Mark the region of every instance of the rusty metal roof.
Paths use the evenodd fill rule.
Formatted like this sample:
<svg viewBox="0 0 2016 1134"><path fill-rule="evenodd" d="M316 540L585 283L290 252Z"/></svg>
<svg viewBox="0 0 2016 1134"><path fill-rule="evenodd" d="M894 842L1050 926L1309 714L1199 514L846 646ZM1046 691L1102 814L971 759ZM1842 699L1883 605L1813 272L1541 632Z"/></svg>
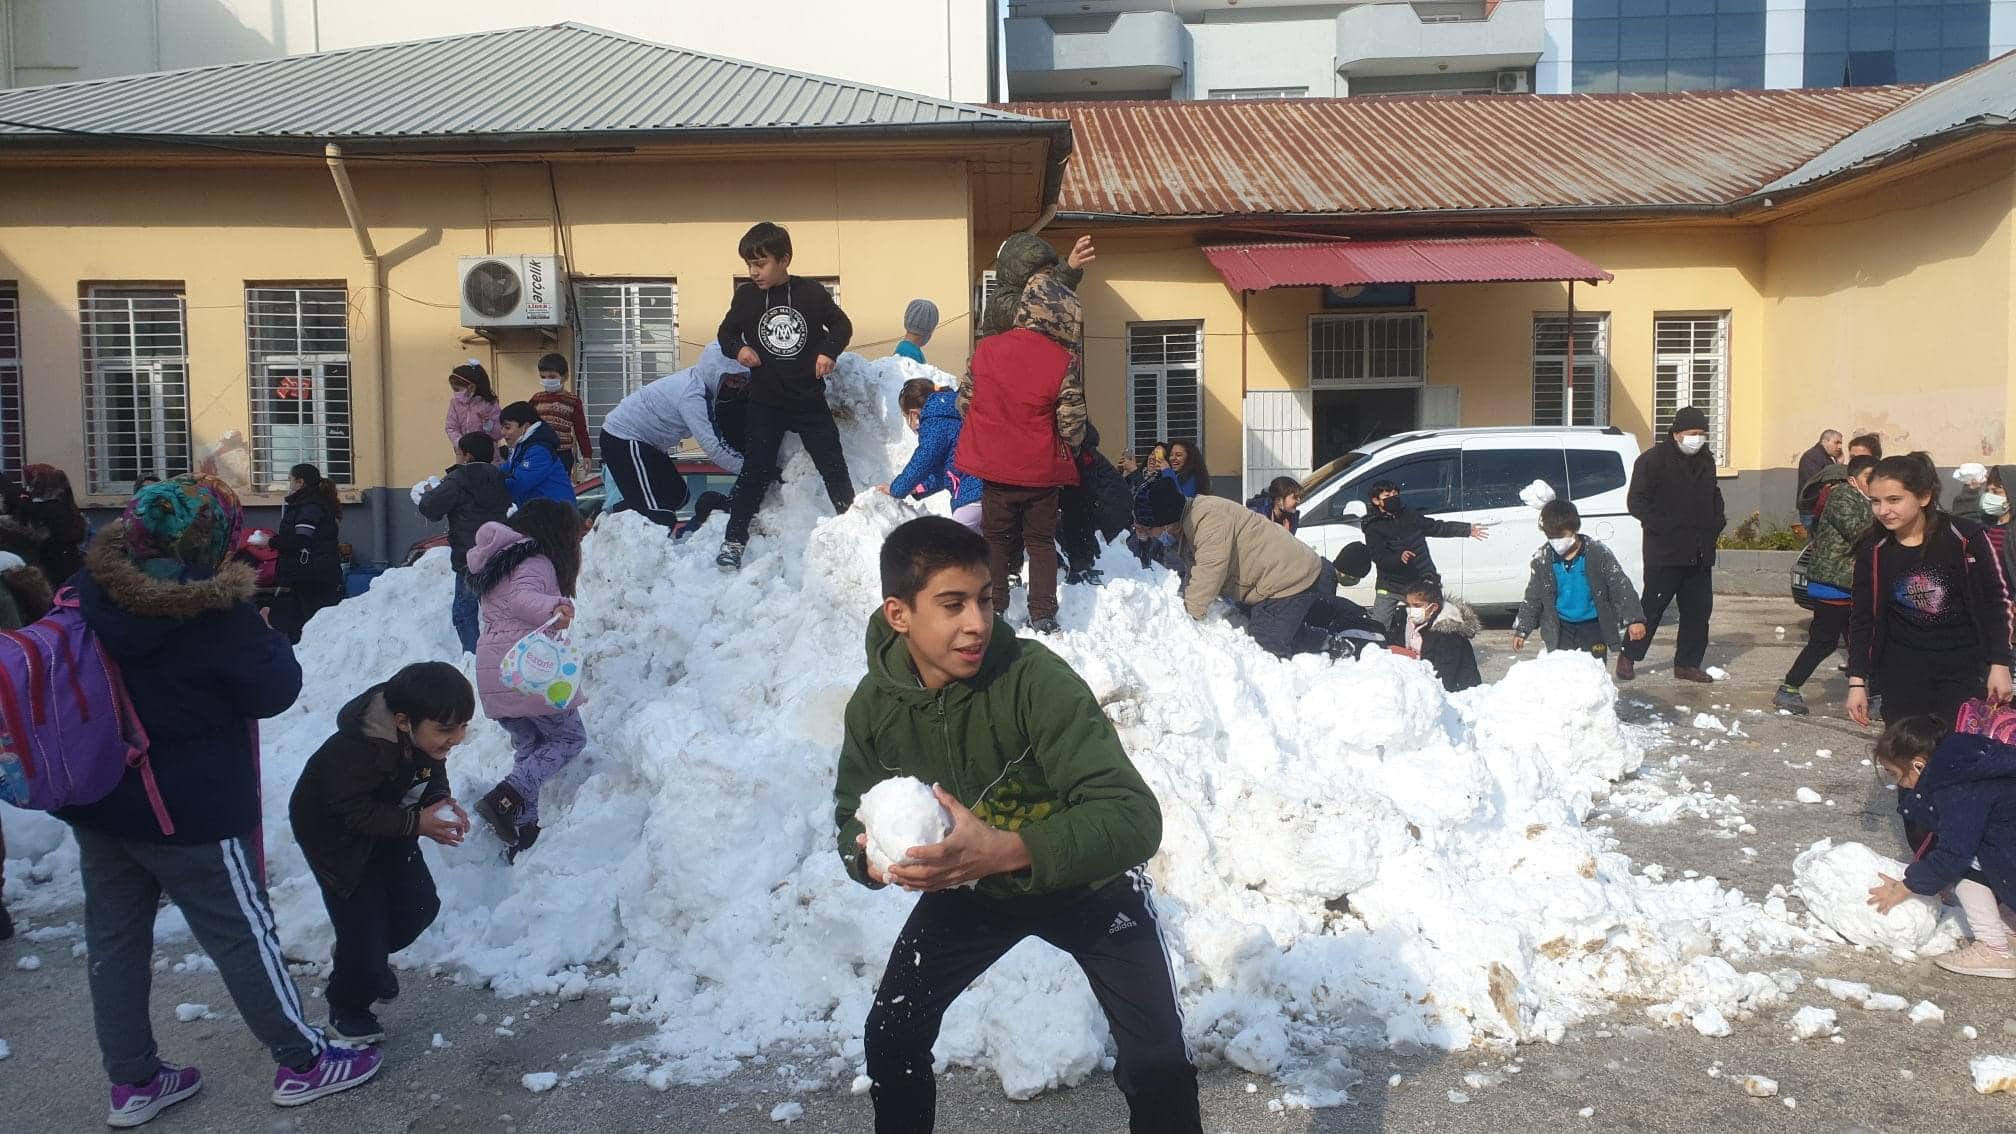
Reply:
<svg viewBox="0 0 2016 1134"><path fill-rule="evenodd" d="M1866 88L1605 95L1420 97L1142 102L1017 103L1003 107L1016 113L1070 120L1077 141L1059 205L1064 214L1154 218L1683 208L1725 206L1796 168L1912 97L1918 88Z"/></svg>
<svg viewBox="0 0 2016 1134"><path fill-rule="evenodd" d="M1615 278L1603 269L1547 240L1529 235L1414 239L1287 243L1280 242L1213 245L1204 249L1207 258L1234 291L1254 291L1283 286L1559 281L1566 280L1606 281Z"/></svg>

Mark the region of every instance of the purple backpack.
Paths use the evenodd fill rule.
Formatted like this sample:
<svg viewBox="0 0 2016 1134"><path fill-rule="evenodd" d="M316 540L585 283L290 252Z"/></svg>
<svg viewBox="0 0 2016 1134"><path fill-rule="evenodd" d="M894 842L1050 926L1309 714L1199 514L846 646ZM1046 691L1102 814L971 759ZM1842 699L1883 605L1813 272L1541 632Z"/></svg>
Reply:
<svg viewBox="0 0 2016 1134"><path fill-rule="evenodd" d="M163 835L174 832L148 759L148 738L129 699L118 668L85 622L76 590L66 587L55 596L53 608L42 620L16 631L0 631L0 800L22 808L47 811L99 802L115 789L129 768L138 768Z"/></svg>

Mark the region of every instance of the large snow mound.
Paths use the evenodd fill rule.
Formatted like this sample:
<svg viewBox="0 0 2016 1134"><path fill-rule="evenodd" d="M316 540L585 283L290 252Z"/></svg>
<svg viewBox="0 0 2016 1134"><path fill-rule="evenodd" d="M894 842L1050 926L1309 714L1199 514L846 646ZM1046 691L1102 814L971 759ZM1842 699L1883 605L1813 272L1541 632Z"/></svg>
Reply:
<svg viewBox="0 0 2016 1134"><path fill-rule="evenodd" d="M1639 875L1580 821L1641 756L1615 717L1615 689L1596 660L1562 651L1519 663L1499 684L1449 697L1424 664L1377 653L1354 663L1268 657L1223 612L1197 624L1184 614L1175 577L1111 549L1105 588L1064 588L1060 635L1047 640L1089 683L1163 807L1165 840L1150 866L1198 1058L1277 1075L1303 1104L1336 1104L1353 1081L1350 1047L1409 1042L1454 1049L1489 1040L1559 1040L1568 1025L1623 998L1687 998L1691 1011L1740 1011L1742 980L1701 981L1691 959L1803 944L1804 933L1707 877L1664 884ZM782 483L762 513L744 571L726 578L713 567L722 521L678 544L635 514L605 518L587 543L574 639L584 651L588 752L544 791L540 844L508 868L487 836L450 850L426 844L445 906L437 925L400 958L492 984L501 994L599 994L658 1029L642 1068L654 1083L715 1079L760 1052L841 1084L856 1075L871 992L914 896L852 884L835 853L830 795L845 702L864 669L864 623L879 602L877 547L916 508L871 492L835 518L809 461L791 440ZM317 616L301 649L307 685L297 706L264 727L267 845L280 924L290 955L325 957L332 932L286 818L288 792L348 698L412 660L459 657L449 618L450 566L439 554L381 577L368 595ZM951 1008L937 1051L943 1061L992 1069L1015 1098L1084 1079L1109 1052L1104 1018L1069 958L1035 941L1022 943ZM887 482L913 446L894 399L915 365L844 356L829 387L856 485ZM504 734L481 718L449 764L459 798L469 804L510 767Z"/></svg>

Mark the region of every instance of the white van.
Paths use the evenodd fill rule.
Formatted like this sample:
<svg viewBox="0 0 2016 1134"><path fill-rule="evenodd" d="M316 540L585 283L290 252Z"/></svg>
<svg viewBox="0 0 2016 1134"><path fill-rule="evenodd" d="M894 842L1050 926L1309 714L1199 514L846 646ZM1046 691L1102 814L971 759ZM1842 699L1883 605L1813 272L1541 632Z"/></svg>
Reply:
<svg viewBox="0 0 2016 1134"><path fill-rule="evenodd" d="M1349 544L1362 542L1361 520L1367 512L1366 491L1378 481L1397 483L1403 504L1439 519L1488 525L1488 540L1436 539L1429 546L1447 592L1477 607L1515 607L1522 601L1533 555L1544 541L1536 511L1521 501L1520 493L1536 480L1548 482L1559 497L1577 503L1585 534L1606 543L1631 579L1642 579L1642 531L1625 504L1629 476L1640 451L1634 437L1614 427L1538 428L1513 427L1414 431L1372 442L1318 469L1304 480L1299 537L1329 560ZM1373 581L1368 579L1349 596L1370 605Z"/></svg>

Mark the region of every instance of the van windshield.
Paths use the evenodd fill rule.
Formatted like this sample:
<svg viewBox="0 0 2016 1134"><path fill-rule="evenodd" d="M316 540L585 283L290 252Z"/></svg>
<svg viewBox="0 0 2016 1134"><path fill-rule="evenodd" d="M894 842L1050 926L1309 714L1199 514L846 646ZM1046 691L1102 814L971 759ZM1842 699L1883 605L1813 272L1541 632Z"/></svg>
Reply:
<svg viewBox="0 0 2016 1134"><path fill-rule="evenodd" d="M1352 452L1332 460L1314 471L1303 480L1303 493L1305 497L1348 470L1368 460L1367 454L1359 452Z"/></svg>

